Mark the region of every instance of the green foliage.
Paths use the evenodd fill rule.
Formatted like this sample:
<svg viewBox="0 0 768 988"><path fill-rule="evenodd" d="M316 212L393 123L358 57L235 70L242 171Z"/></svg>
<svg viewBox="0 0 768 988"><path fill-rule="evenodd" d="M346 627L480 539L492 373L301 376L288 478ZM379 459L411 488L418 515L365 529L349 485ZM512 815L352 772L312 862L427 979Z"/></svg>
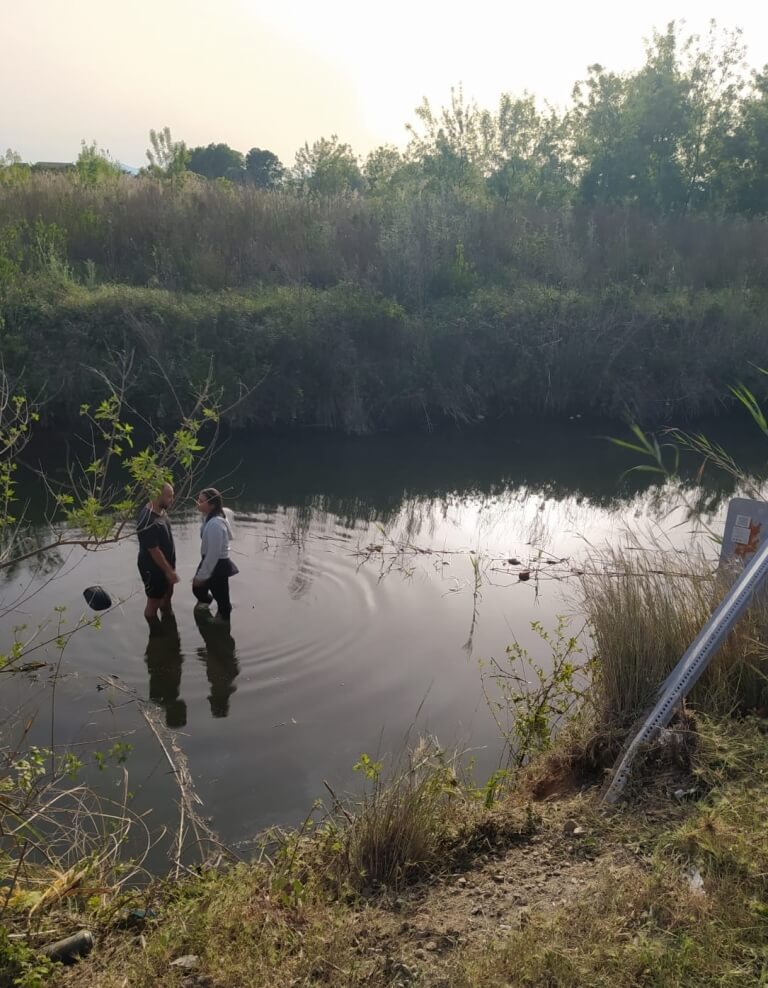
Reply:
<svg viewBox="0 0 768 988"><path fill-rule="evenodd" d="M7 928L0 926L0 984L9 988L41 988L54 976L55 966L50 960L36 952L22 940L12 940Z"/></svg>
<svg viewBox="0 0 768 988"><path fill-rule="evenodd" d="M183 141L174 141L171 134L170 128L166 127L159 131L149 130L150 146L146 153L149 162L148 173L156 177L180 181L187 168L189 157L189 152L186 145Z"/></svg>
<svg viewBox="0 0 768 988"><path fill-rule="evenodd" d="M0 159L0 184L9 187L16 187L23 186L29 178L31 174L31 169L28 164L22 162L20 155L12 150L8 149ZM2 280L2 271L0 268L0 283Z"/></svg>
<svg viewBox="0 0 768 988"><path fill-rule="evenodd" d="M14 530L20 519L15 512L16 492L16 476L18 468L18 456L31 437L32 426L39 420L39 413L27 400L25 396L12 393L6 380L0 383L0 562L4 561L12 550ZM0 668L8 662L0 658Z"/></svg>
<svg viewBox="0 0 768 988"><path fill-rule="evenodd" d="M578 656L583 652L578 635L566 635L567 619L560 616L555 630L549 633L538 620L530 624L546 651L546 659L541 663L533 659L528 650L515 641L507 647L505 661L492 659L488 665L482 664L484 691L491 711L505 744L509 766L518 769L552 747L558 730L579 710L587 697L591 664L578 661Z"/></svg>
<svg viewBox="0 0 768 988"><path fill-rule="evenodd" d="M741 73L743 49L738 33L687 37L672 23L649 41L643 66L628 75L593 65L564 113L538 104L530 94L503 94L494 109L484 109L455 89L446 107L419 106L406 152L385 145L372 152L364 163L335 135L301 147L289 177L274 153L254 146L244 159L223 143L189 150L166 129L150 133L149 166L142 177L106 176L111 165L95 144L83 147L77 173L28 175L22 189L9 178L22 164L11 153L0 168L0 332L4 359L12 373L24 373L28 394L59 381L49 421L74 421L80 403L101 400L80 372L84 361L102 369L108 349L123 342L137 354L137 384L132 399L141 413L165 421L174 411L170 389L155 389L150 371L160 363L177 392L206 377L210 353L217 383L237 389L263 382L256 397L241 404L230 424L263 426L309 424L355 432L445 421L495 420L522 414L628 415L652 425L679 412L692 417L719 411L734 380L762 401L767 383L752 363L762 351L768 279L765 241L768 77ZM160 476L144 457L133 464L134 480ZM184 180L190 166L214 181Z"/></svg>
<svg viewBox="0 0 768 988"><path fill-rule="evenodd" d="M678 212L713 204L714 190L720 183L719 169L725 164L725 151L736 126L742 84L740 70L744 52L738 32L719 37L713 22L705 46L697 35L683 39L673 21L663 33L655 32L646 50L646 64L636 73L624 77L597 65L591 66L588 78L574 88L574 106L570 116L574 155L580 166L579 193L584 202L629 203L660 212Z"/></svg>
<svg viewBox="0 0 768 988"><path fill-rule="evenodd" d="M170 387L158 384L158 367L167 368L171 387L186 398L195 384L206 381L212 353L214 380L230 393L259 384L227 417L234 426L313 424L355 433L398 426L445 419L469 422L525 414L626 414L652 422L679 408L692 415L719 408L731 382L740 379L760 400L766 393L765 375L751 365L762 334L761 297L756 291L654 293L650 290L564 290L528 277L512 287L490 284L474 240L446 240L430 271L411 286L416 297L439 292L441 296L404 305L365 285L346 282L322 288L264 288L259 291L179 295L168 291L98 285L88 290L70 283L59 289L37 281L33 291L13 286L0 310L5 364L14 375L23 371L27 393L39 393L54 376L60 386L45 408L48 421L77 422L83 402L95 408L104 396L97 375L82 375L83 362L108 372L111 341L122 339L134 355L133 406L162 424L178 414ZM136 482L148 482L156 468L145 454L130 466ZM191 437L185 428L167 443L186 458ZM409 258L396 251L391 258L392 279ZM133 456L123 437L114 436L126 460ZM532 266L539 263L529 252L524 261ZM671 404L683 392L685 403Z"/></svg>
<svg viewBox="0 0 768 988"><path fill-rule="evenodd" d="M76 170L79 180L87 185L95 185L112 180L121 174L121 169L118 163L111 159L108 152L98 147L95 140L89 145L83 140L81 144L81 149L76 162Z"/></svg>
<svg viewBox="0 0 768 988"><path fill-rule="evenodd" d="M331 196L362 190L363 178L357 158L349 145L340 142L336 134L329 139L322 137L310 146L308 142L297 152L293 172L293 179L297 188L316 195Z"/></svg>
<svg viewBox="0 0 768 988"><path fill-rule="evenodd" d="M186 165L187 169L209 179L224 178L232 180L237 180L242 177L245 165L244 158L242 154L223 143L212 143L206 146L200 146L190 149Z"/></svg>
<svg viewBox="0 0 768 988"><path fill-rule="evenodd" d="M245 175L247 180L259 188L268 190L278 188L283 182L288 172L275 154L269 150L253 147L248 152L245 158Z"/></svg>
<svg viewBox="0 0 768 988"><path fill-rule="evenodd" d="M115 765L120 766L125 764L133 748L132 744L124 742L116 742L108 751L93 751L93 758L99 770L102 771L106 770L111 762Z"/></svg>
<svg viewBox="0 0 768 988"><path fill-rule="evenodd" d="M383 762L372 760L369 755L363 753L357 763L353 766L353 770L362 772L366 779L373 782L378 782L380 778Z"/></svg>
<svg viewBox="0 0 768 988"><path fill-rule="evenodd" d="M322 842L327 856L328 877L339 886L359 890L379 883L396 888L428 870L440 866L441 858L457 841L465 806L465 795L458 783L454 766L434 740L425 738L412 750L393 763L389 774L384 775L384 763L363 754L353 768L365 777L366 787L360 799L347 810L337 807L344 817L344 824L330 822L323 831Z"/></svg>

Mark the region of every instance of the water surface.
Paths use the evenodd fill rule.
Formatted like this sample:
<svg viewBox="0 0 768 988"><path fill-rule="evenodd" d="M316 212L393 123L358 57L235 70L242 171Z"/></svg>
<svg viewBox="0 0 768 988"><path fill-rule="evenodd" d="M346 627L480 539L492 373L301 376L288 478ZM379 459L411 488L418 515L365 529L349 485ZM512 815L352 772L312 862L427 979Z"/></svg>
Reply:
<svg viewBox="0 0 768 988"><path fill-rule="evenodd" d="M207 481L225 487L237 520L233 556L241 572L231 583L234 609L230 630L195 620L190 583L199 555L199 519L191 503L177 505L173 517L181 582L175 593L175 619L159 637L147 634L133 538L100 553L67 552L57 578L47 583L29 566L19 567L2 590L7 602L32 582L38 591L12 619L30 629L48 620L59 605L71 624L84 610L82 589L97 582L123 602L98 629L78 631L64 654L55 700L46 669L32 682L18 677L4 685L2 705L22 719L36 717L30 736L39 743L75 744L85 753L93 742L104 751L117 738L135 746L128 762L136 807L158 824L175 822L176 787L165 757L131 701L131 693L152 700L163 721L176 732L205 811L225 842L243 842L269 824L297 824L329 785L346 791L358 782L351 768L363 751L373 755L397 751L408 734L431 732L446 746L461 746L471 753L479 779L498 766L500 742L483 694L478 662L502 657L513 637L546 663L532 620L552 629L561 614L572 615L574 631L582 627L577 605L578 571L591 547L617 542L627 533L664 532L671 546L685 547L692 529L667 495L638 487L640 476L620 479L633 460L598 437L604 428L573 421L558 425L524 425L501 432L349 440L319 435L233 438L221 452ZM747 429L731 437L740 452L760 453ZM726 505L715 487L711 515L717 525ZM107 685L118 680L126 692Z"/></svg>

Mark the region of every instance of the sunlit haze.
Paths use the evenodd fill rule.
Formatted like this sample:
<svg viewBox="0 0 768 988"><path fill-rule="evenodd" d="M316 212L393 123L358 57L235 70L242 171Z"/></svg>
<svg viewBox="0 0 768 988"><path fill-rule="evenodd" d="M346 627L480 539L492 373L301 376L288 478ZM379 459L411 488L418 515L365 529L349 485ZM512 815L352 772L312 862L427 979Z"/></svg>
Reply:
<svg viewBox="0 0 768 988"><path fill-rule="evenodd" d="M122 163L144 165L148 130L169 125L174 136L192 145L223 141L244 152L253 146L271 149L289 166L299 145L335 133L362 155L380 143L405 144L405 125L424 95L437 105L448 102L451 85L463 84L465 95L493 109L501 92L530 92L561 107L568 103L573 85L595 61L617 71L635 70L643 61L645 39L673 19L684 20L688 30L704 33L711 17L723 28L743 28L749 66L757 68L768 62L768 5L744 0L728 3L649 0L643 4L621 5L603 0L574 3L523 4L486 0L465 4L392 0L386 5L337 0L277 4L256 0L132 0L131 4L106 0L2 0L0 153L10 146L26 160L75 160L82 139L95 140Z"/></svg>

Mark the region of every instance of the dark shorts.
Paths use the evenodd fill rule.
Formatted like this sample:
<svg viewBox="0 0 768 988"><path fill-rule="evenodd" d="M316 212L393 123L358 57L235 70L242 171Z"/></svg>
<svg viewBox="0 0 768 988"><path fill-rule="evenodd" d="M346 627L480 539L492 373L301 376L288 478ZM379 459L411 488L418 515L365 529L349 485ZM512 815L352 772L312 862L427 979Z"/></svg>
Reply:
<svg viewBox="0 0 768 988"><path fill-rule="evenodd" d="M141 578L144 585L146 596L150 599L160 599L166 597L172 587L164 574L158 567L139 563L138 567Z"/></svg>

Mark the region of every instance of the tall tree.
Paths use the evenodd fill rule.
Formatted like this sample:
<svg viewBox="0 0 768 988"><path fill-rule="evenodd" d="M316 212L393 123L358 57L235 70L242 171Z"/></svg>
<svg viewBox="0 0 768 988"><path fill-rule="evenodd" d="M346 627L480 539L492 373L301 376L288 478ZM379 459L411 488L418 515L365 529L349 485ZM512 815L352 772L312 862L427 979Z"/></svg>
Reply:
<svg viewBox="0 0 768 988"><path fill-rule="evenodd" d="M569 116L574 154L580 173L580 194L585 202L628 202L665 212L682 211L712 203L712 185L725 142L734 129L742 83L739 71L744 52L737 32L720 36L713 21L705 45L696 34L682 40L673 21L663 33L656 32L646 47L646 62L638 72L624 76L609 73L600 65L591 66L587 79L574 88L574 106Z"/></svg>
<svg viewBox="0 0 768 988"><path fill-rule="evenodd" d="M419 163L429 184L465 194L482 194L484 190L484 179L491 171L495 133L493 116L486 110L481 110L475 102L466 100L461 86L451 89L450 104L435 112L426 97L415 111L418 123L405 125L411 137L408 147L408 158Z"/></svg>
<svg viewBox="0 0 768 988"><path fill-rule="evenodd" d="M236 180L242 178L245 165L244 156L225 143L211 143L206 146L198 146L190 149L187 165L188 170L210 179L225 178Z"/></svg>
<svg viewBox="0 0 768 988"><path fill-rule="evenodd" d="M525 93L518 99L509 94L502 95L494 122L495 134L492 154L493 170L488 180L490 190L506 201L536 202L541 205L553 207L561 206L569 201L573 193L572 168L564 122L554 110L548 107L544 113L538 112L533 95Z"/></svg>
<svg viewBox="0 0 768 988"><path fill-rule="evenodd" d="M186 171L189 154L186 144L182 141L174 141L171 134L170 128L166 126L162 131L150 130L149 135L151 146L146 153L150 165L146 170L149 174L157 177L178 178Z"/></svg>
<svg viewBox="0 0 768 988"><path fill-rule="evenodd" d="M322 195L336 195L361 190L365 182L356 156L349 144L339 142L338 136L334 134L330 139L322 138L314 142L311 146L307 143L297 151L293 173L294 180L298 187L312 193Z"/></svg>
<svg viewBox="0 0 768 988"><path fill-rule="evenodd" d="M413 179L414 175L414 167L395 146L388 145L382 145L369 153L364 164L363 172L368 192L373 195L382 195L401 187Z"/></svg>
<svg viewBox="0 0 768 988"><path fill-rule="evenodd" d="M739 30L719 33L716 23L712 20L706 40L692 35L682 46L687 65L689 127L682 145L683 166L688 189L686 203L691 208L704 206L720 209L724 204L720 202L721 172L732 148L732 139L742 118L742 100L746 82L744 70L745 49Z"/></svg>
<svg viewBox="0 0 768 988"><path fill-rule="evenodd" d="M753 73L751 91L741 104L739 110L739 119L732 135L724 141L722 158L717 176L717 197L725 211L737 211L751 216L768 215L768 64L761 71Z"/></svg>
<svg viewBox="0 0 768 988"><path fill-rule="evenodd" d="M248 152L245 158L245 168L247 180L258 187L265 189L274 189L281 185L286 176L287 172L277 155L269 150L253 147Z"/></svg>

